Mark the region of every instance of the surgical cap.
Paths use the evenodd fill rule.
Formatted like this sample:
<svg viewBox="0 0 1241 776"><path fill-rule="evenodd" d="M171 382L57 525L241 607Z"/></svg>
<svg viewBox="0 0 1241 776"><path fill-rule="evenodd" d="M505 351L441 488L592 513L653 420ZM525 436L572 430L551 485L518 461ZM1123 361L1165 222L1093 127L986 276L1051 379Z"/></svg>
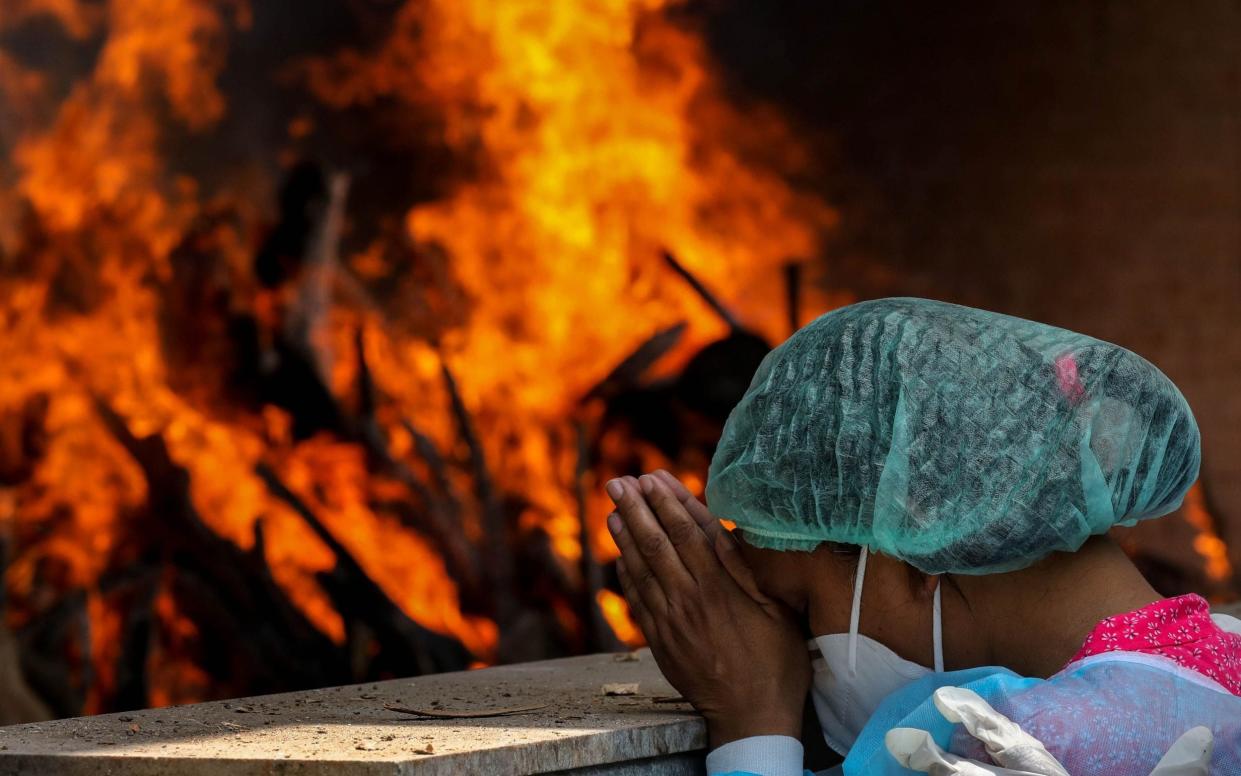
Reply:
<svg viewBox="0 0 1241 776"><path fill-rule="evenodd" d="M861 545L904 561L926 573L986 574L1022 569L1054 551L1077 551L1089 536L1173 511L1197 477L1200 461L1199 432L1189 406L1174 384L1152 364L1124 348L1056 327L971 308L915 298L893 298L860 303L832 311L802 329L766 357L728 420L710 468L707 496L712 512L737 524L749 544L777 550L809 550L824 542Z"/></svg>

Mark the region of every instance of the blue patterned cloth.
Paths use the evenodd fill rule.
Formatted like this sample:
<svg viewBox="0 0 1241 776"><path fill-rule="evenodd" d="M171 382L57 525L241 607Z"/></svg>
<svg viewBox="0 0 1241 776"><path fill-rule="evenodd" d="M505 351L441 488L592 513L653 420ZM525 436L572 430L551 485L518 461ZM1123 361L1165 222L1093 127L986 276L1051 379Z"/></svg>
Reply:
<svg viewBox="0 0 1241 776"><path fill-rule="evenodd" d="M1193 727L1204 726L1214 731L1215 743L1210 773L1214 776L1241 776L1241 700L1210 680L1162 658L1132 653L1109 653L1079 661L1048 680L1024 678L1002 668L979 668L933 675L917 681L887 698L870 720L844 763L844 776L905 776L916 773L899 765L886 750L883 737L894 727L926 729L943 749L987 763L985 751L957 725L947 722L935 707L931 694L941 686L959 686L971 689L1045 745L1070 774L1085 776L1100 774L1138 776L1149 773L1178 738Z"/></svg>

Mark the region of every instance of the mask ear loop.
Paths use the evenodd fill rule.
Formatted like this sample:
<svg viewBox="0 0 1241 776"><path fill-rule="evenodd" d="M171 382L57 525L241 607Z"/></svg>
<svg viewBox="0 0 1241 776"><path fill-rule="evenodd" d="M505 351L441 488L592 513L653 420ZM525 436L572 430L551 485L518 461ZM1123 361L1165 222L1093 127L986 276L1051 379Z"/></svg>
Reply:
<svg viewBox="0 0 1241 776"><path fill-rule="evenodd" d="M861 600L868 553L868 547L864 545L861 548L854 586L850 620L848 655L850 674L856 676L856 660Z"/></svg>
<svg viewBox="0 0 1241 776"><path fill-rule="evenodd" d="M933 639L934 669L936 673L944 673L944 668L942 638L941 605L941 592L942 584L938 579L933 599Z"/></svg>

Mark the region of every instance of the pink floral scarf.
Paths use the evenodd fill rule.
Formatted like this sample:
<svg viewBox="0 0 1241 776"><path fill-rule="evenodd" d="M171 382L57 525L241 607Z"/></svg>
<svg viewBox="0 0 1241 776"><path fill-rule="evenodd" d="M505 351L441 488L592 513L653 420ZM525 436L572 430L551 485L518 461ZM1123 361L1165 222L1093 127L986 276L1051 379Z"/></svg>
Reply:
<svg viewBox="0 0 1241 776"><path fill-rule="evenodd" d="M1089 634L1082 647L1069 663L1097 654L1115 651L1123 651L1159 655L1170 659L1181 666L1213 679L1235 695L1241 696L1241 635L1223 630L1212 620L1208 602L1198 595L1190 594L1158 601L1131 612L1103 619Z"/></svg>

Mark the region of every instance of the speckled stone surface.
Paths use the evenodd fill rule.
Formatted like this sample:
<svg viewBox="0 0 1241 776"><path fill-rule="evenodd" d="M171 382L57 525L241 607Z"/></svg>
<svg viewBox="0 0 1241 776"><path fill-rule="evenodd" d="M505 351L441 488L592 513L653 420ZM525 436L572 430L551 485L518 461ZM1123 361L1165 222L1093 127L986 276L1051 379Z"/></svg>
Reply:
<svg viewBox="0 0 1241 776"><path fill-rule="evenodd" d="M660 674L648 651L635 656L595 655L393 681L0 728L0 775L80 774L130 776L162 774L189 776L296 774L300 776L386 776L398 774L525 774L561 772L686 774L701 770L701 751L706 746L705 725L687 704L655 701L677 695ZM546 705L531 712L487 718L422 719L384 709L385 704L450 713ZM605 697L602 685L637 682L637 695Z"/></svg>

